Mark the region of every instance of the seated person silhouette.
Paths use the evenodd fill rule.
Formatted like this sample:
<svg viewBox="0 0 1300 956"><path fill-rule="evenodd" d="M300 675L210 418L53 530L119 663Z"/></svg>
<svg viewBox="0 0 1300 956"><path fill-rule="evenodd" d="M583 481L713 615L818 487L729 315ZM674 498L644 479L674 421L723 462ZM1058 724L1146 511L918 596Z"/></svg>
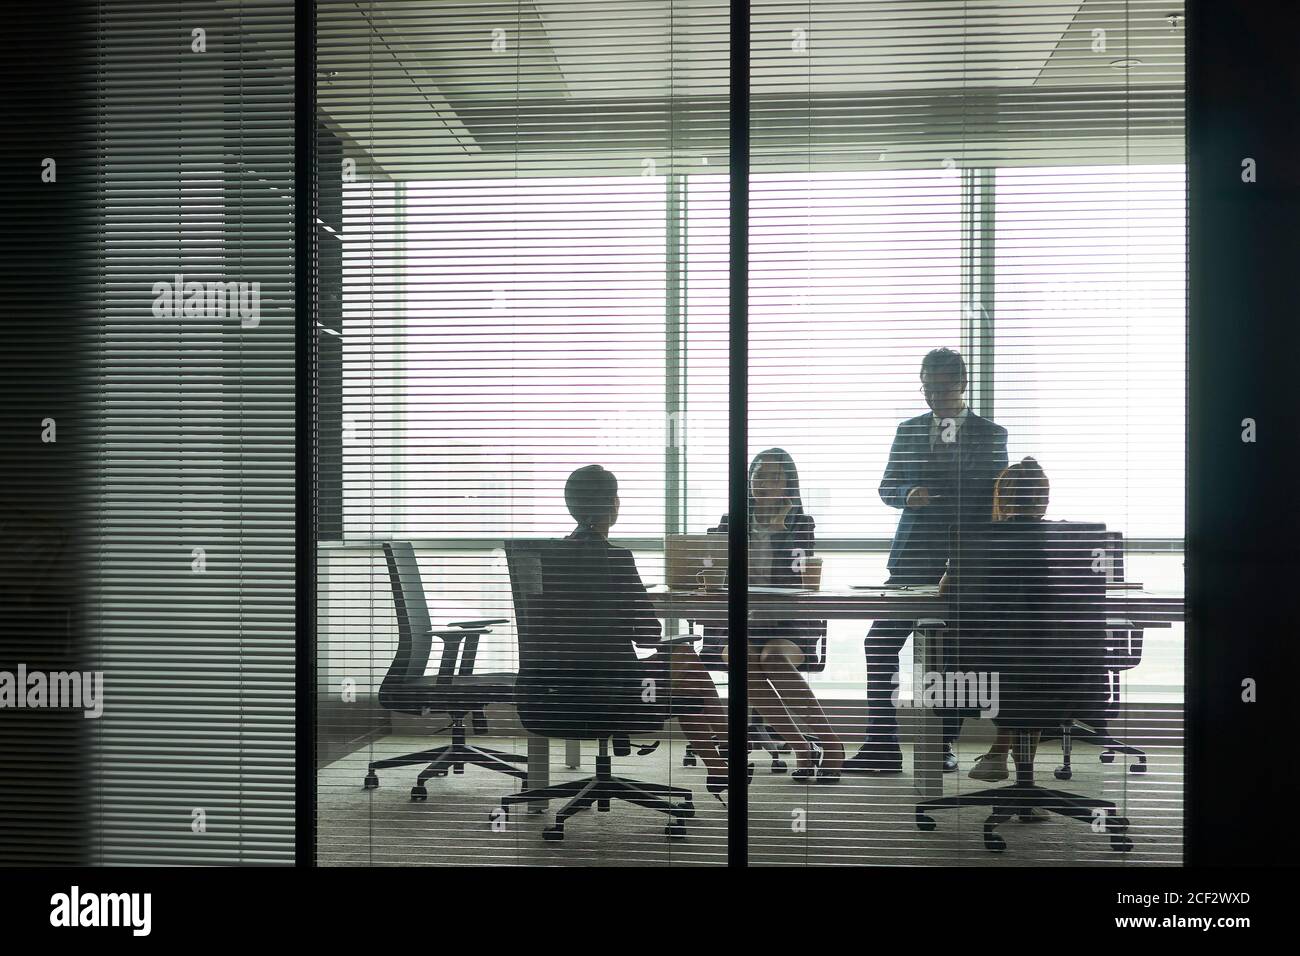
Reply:
<svg viewBox="0 0 1300 956"><path fill-rule="evenodd" d="M586 662L574 662L598 674L603 660L608 672L627 684L618 692L632 724L643 715L647 724L658 725L668 717L676 717L694 751L708 769L707 790L720 800L727 786L727 766L725 754L726 712L710 675L689 645L665 645L643 660L635 655L635 646L662 638L662 629L629 550L611 545L607 536L619 513L618 481L613 474L599 465L589 465L572 472L565 485L565 504L578 525L566 540L580 542L608 568L609 593L590 595L591 601L614 605L614 613L605 617L627 623L615 633L592 636L600 645L574 651L586 657ZM659 689L648 702L642 688L649 686Z"/></svg>
<svg viewBox="0 0 1300 956"><path fill-rule="evenodd" d="M999 671L1007 684L1006 689L1016 699L1032 701L1051 685L1052 659L1037 660L1031 652L1017 649L1018 639L1039 622L1035 618L1047 616L1049 559L1033 529L1042 528L1050 497L1050 486L1044 470L1034 458L1028 457L1002 470L995 481L992 520L1025 530L1024 541L1014 553L1005 550L997 558L997 580L984 583L1006 607L982 612L980 620L964 625L974 640L982 642L985 665ZM1013 722L999 722L995 740L989 751L978 758L969 774L972 779L993 782L1009 779L1008 756L1017 738ZM1031 729L1019 740L1025 751L1018 758L1032 764L1040 735L1039 729ZM1022 822L1042 822L1049 815L1032 807L1017 814ZM951 594L958 585L951 570L940 580L940 594ZM1027 607L1038 607L1038 614L1005 610L1017 601Z"/></svg>
<svg viewBox="0 0 1300 956"><path fill-rule="evenodd" d="M817 654L816 646L826 631L826 622L788 621L753 622L748 630L749 666L749 699L754 710L779 738L793 749L798 765L791 778L826 784L839 782L846 750L799 666ZM815 520L804 511L796 465L789 453L777 447L758 452L749 465L750 513L749 579L751 585L803 587L803 563L814 555ZM727 628L705 627L704 658L728 662ZM711 532L727 533L731 522L727 513Z"/></svg>

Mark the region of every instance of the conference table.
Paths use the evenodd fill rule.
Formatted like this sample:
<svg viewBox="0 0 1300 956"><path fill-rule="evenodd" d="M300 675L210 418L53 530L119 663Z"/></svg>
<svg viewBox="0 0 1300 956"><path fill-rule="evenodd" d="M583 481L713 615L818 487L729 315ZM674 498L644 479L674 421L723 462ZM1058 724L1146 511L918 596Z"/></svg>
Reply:
<svg viewBox="0 0 1300 956"><path fill-rule="evenodd" d="M913 638L913 680L943 669L949 603L935 585L888 588L881 586L812 591L753 587L748 593L748 614L752 623L767 620L854 620L902 619L918 621ZM1166 627L1183 620L1182 594L1154 592L1128 583L1107 587L1105 612L1109 628L1130 630ZM918 794L927 798L942 795L942 719L938 711L916 704L925 696L914 692L913 779ZM705 590L671 590L660 585L647 590L657 615L663 620L726 624L729 618L729 596L725 588ZM549 746L546 738L530 737L528 757L529 787L546 786L549 775ZM571 741L566 760L568 767L577 767L579 750Z"/></svg>

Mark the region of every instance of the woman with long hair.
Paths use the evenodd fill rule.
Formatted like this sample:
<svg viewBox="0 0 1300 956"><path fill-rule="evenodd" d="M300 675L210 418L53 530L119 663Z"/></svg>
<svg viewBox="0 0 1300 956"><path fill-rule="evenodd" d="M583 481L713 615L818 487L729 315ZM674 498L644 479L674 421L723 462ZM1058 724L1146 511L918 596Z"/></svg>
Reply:
<svg viewBox="0 0 1300 956"><path fill-rule="evenodd" d="M773 621L754 624L749 630L749 699L752 707L793 750L798 762L792 777L826 784L839 781L845 749L799 667L815 656L826 627L825 621ZM814 519L804 512L797 470L789 453L780 448L770 448L756 455L749 466L749 585L803 588L805 567L814 554ZM713 647L706 646L705 653L726 660L725 629L710 629ZM730 525L726 514L714 532L725 533Z"/></svg>

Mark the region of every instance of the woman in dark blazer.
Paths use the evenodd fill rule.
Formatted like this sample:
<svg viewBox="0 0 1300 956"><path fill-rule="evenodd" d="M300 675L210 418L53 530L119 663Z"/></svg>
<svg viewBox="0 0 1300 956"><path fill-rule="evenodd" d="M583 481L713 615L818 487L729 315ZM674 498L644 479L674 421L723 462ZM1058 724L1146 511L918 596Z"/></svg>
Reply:
<svg viewBox="0 0 1300 956"><path fill-rule="evenodd" d="M793 777L828 783L838 781L845 750L799 667L817 654L817 649L827 630L825 621L773 621L754 625L749 630L749 699L756 712L793 748L799 763ZM756 455L749 468L750 516L749 573L751 585L803 588L806 563L814 554L814 519L803 511L797 470L791 456L781 448L770 448ZM721 627L706 629L703 659L727 660L726 629ZM730 523L726 514L712 533L726 533Z"/></svg>

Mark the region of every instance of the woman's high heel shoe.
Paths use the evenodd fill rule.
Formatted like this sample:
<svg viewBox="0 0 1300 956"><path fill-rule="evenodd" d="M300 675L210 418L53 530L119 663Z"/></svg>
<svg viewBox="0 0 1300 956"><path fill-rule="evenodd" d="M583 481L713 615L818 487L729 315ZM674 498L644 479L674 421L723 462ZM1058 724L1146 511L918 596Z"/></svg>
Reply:
<svg viewBox="0 0 1300 956"><path fill-rule="evenodd" d="M706 779L706 787L709 793L716 797L719 801L725 803L722 795L729 788L729 775L709 775ZM752 782L755 768L754 764L750 762L747 766L747 781Z"/></svg>
<svg viewBox="0 0 1300 956"><path fill-rule="evenodd" d="M797 769L792 773L792 779L803 780L824 784L831 784L838 783L841 779L841 768L837 767L833 769L824 767L825 758L827 749L818 738L808 737L806 740L809 745L812 759L810 766Z"/></svg>
<svg viewBox="0 0 1300 956"><path fill-rule="evenodd" d="M791 774L792 779L804 781L809 781L816 778L823 756L823 750L819 743L813 738L805 738L810 750L810 766L796 768Z"/></svg>
<svg viewBox="0 0 1300 956"><path fill-rule="evenodd" d="M840 755L839 766L829 768L825 766L827 748L818 740L818 745L821 750L821 756L815 781L820 784L832 784L839 783L841 779L841 773L844 757L844 752L842 744L838 744Z"/></svg>

